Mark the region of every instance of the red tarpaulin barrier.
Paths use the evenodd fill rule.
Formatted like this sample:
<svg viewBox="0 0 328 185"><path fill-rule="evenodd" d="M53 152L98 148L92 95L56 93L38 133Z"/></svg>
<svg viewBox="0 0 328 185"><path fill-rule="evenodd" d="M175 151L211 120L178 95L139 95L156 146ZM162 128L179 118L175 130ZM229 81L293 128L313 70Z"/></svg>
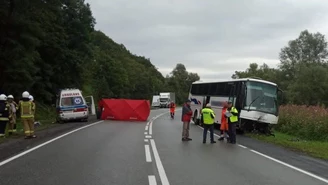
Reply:
<svg viewBox="0 0 328 185"><path fill-rule="evenodd" d="M149 100L141 100L121 99L103 99L99 102L98 106L104 107L101 115L101 119L104 120L117 120L126 121L130 120L137 121L146 121L148 118L150 114L150 104Z"/></svg>

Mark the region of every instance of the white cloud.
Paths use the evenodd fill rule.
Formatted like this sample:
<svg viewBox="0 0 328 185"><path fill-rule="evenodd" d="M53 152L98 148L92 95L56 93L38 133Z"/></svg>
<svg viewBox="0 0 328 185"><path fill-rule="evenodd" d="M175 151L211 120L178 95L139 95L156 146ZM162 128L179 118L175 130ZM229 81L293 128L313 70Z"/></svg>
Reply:
<svg viewBox="0 0 328 185"><path fill-rule="evenodd" d="M201 80L229 79L235 70L244 70L248 67L249 63L256 62L261 64L265 63L274 68L279 62L278 58L280 49L286 45L288 41L297 37L301 31L308 29L312 32L320 32L324 34L328 33L328 28L325 24L328 19L328 1L316 0L309 1L305 0L249 0L245 1L235 0L211 0L207 1L191 0L148 1L144 0L87 0L91 5L92 10L97 22L96 28L101 30L118 43L122 43L133 53L146 56L165 75L171 71L177 63L184 63L188 71L199 73Z"/></svg>

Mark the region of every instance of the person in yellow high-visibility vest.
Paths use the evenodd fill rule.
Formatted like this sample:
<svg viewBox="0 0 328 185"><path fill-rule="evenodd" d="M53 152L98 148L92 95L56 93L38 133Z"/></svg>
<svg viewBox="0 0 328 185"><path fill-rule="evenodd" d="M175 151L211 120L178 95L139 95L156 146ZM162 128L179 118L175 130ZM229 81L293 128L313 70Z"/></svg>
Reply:
<svg viewBox="0 0 328 185"><path fill-rule="evenodd" d="M29 92L26 91L22 93L22 99L19 103L19 107L21 115L21 119L24 127L25 139L34 138L36 138L36 136L34 133L34 120L35 106L34 102L30 101L29 95L30 96Z"/></svg>
<svg viewBox="0 0 328 185"><path fill-rule="evenodd" d="M234 144L236 144L236 125L238 122L238 110L232 105L232 101L229 101L228 104L228 108L226 114L228 118L229 141L229 143Z"/></svg>
<svg viewBox="0 0 328 185"><path fill-rule="evenodd" d="M203 132L203 143L206 143L207 133L209 129L210 131L210 139L212 144L217 142L215 141L214 140L214 122L215 114L213 110L211 109L211 105L209 104L207 104L206 107L201 110L202 120L204 129Z"/></svg>

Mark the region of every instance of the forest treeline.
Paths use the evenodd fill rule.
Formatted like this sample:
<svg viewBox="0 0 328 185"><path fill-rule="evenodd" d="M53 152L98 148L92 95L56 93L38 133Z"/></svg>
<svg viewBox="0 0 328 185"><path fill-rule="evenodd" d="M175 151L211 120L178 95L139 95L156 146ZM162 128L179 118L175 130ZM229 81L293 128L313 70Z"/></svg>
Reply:
<svg viewBox="0 0 328 185"><path fill-rule="evenodd" d="M318 33L311 33L307 30L303 30L297 38L288 42L287 46L282 48L279 54L280 64L276 67L270 67L264 63L260 65L257 63L251 63L246 71L236 71L232 78L256 77L277 83L279 87L284 91L282 104L291 104L313 106L320 105L328 106L328 71L327 58L328 54L327 45L327 41L324 34Z"/></svg>
<svg viewBox="0 0 328 185"><path fill-rule="evenodd" d="M81 0L53 0L49 1L31 0L26 1L10 0L3 0L0 5L0 93L12 94L18 98L24 90L28 90L34 96L37 101L47 104L53 103L57 90L64 88L79 88L83 90L84 95L93 95L98 99L102 97L112 97L142 99L150 99L152 95L164 91L176 91L177 102L181 104L187 97L191 82L199 80L198 74L188 72L183 64L178 63L169 75L164 77L151 62L148 58L132 54L123 44L118 44L99 30L95 30L96 21L88 4Z"/></svg>

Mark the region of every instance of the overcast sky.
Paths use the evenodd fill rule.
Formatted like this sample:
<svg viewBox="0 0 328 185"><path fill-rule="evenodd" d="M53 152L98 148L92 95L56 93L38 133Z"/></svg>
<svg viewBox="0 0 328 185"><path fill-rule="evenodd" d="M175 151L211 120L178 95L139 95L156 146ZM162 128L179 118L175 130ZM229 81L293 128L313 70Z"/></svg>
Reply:
<svg viewBox="0 0 328 185"><path fill-rule="evenodd" d="M286 45L288 41L297 38L300 32L307 29L311 32L320 32L327 35L328 29L328 0L198 0L87 0L90 4L97 23L96 28L102 31L115 41L124 44L132 53L150 58L152 63L165 75L171 71L177 63L183 63L189 72L197 72L204 81L210 80L229 79L235 70L245 70L251 62L265 63L272 67L276 67L279 62L278 58L280 49Z"/></svg>

